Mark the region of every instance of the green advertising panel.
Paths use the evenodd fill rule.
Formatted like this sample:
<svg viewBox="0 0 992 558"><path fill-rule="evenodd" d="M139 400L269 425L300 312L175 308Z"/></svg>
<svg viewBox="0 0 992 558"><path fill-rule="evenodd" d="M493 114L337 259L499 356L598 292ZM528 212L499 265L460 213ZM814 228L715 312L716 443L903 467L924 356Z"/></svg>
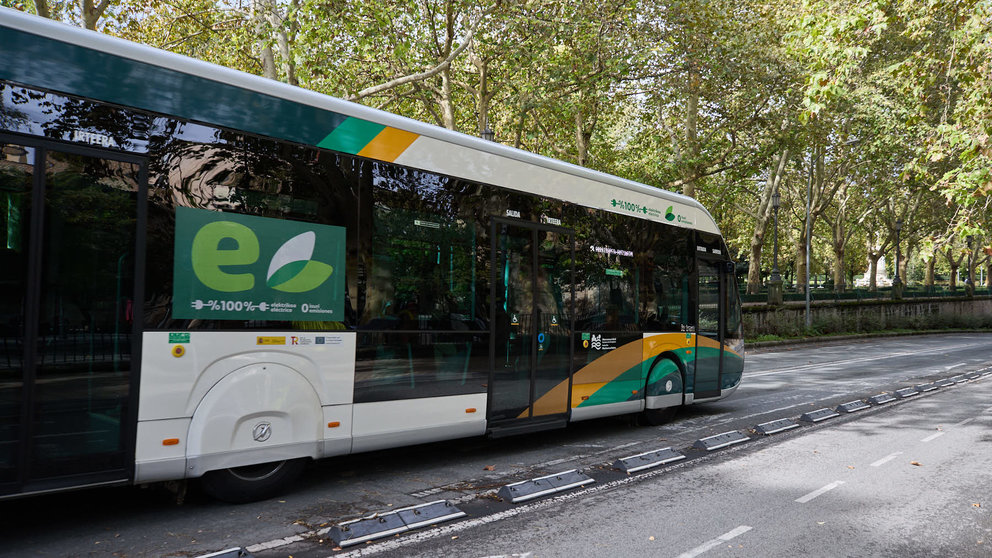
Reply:
<svg viewBox="0 0 992 558"><path fill-rule="evenodd" d="M183 319L201 319L339 321L344 319L346 229L339 227L181 207L176 211L173 317Z"/></svg>

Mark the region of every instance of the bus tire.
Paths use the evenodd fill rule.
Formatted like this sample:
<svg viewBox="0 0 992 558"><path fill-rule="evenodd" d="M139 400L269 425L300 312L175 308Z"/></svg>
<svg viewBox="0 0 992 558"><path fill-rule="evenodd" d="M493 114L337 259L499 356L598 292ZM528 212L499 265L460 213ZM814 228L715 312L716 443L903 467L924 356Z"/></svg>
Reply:
<svg viewBox="0 0 992 558"><path fill-rule="evenodd" d="M679 407L665 407L667 408L655 409L645 409L642 414L642 419L645 424L652 426L660 426L665 424L672 420L676 415Z"/></svg>
<svg viewBox="0 0 992 558"><path fill-rule="evenodd" d="M642 412L642 422L652 426L659 426L667 423L675 417L680 406L676 405L657 409L647 408ZM673 366L678 370L678 376L681 386L685 385L684 379L685 375L684 368L678 359L667 356L660 356L652 366L652 373L656 366L664 365ZM648 382L650 383L651 379L651 375L649 374Z"/></svg>
<svg viewBox="0 0 992 558"><path fill-rule="evenodd" d="M283 491L300 476L306 466L307 458L294 459L216 470L205 473L201 479L201 484L207 494L219 500L236 504L252 502L269 498Z"/></svg>

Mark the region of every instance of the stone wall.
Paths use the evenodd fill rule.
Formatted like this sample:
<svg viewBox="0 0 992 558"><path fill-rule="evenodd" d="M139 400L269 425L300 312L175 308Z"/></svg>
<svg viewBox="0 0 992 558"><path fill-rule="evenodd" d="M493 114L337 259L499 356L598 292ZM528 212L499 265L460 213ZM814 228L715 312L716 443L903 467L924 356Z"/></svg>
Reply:
<svg viewBox="0 0 992 558"><path fill-rule="evenodd" d="M764 335L796 336L804 333L819 334L868 332L890 329L920 329L973 328L992 327L992 297L973 297L893 300L852 301L831 302L827 301L812 302L810 311L812 326L809 332L805 332L805 303L791 302L775 308L764 304L746 304L743 309L743 321L746 339L752 340Z"/></svg>

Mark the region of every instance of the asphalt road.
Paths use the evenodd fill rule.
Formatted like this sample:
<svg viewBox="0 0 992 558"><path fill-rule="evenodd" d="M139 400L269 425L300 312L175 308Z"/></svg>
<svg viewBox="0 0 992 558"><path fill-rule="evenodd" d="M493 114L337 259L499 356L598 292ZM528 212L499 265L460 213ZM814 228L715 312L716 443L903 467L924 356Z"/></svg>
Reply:
<svg viewBox="0 0 992 558"><path fill-rule="evenodd" d="M492 498L501 485L575 468L596 479L594 488L567 495L561 506L556 499L539 500L534 507L555 501L554 509L594 509L603 502L620 500L637 515L647 507L667 510L668 519L654 518L663 525L682 524L661 554L686 552L724 536L735 546L773 528L750 519L755 514L733 509L720 495L723 472L712 467L740 468L751 482L734 486L783 498L801 487L796 478L807 476L795 463L781 471L770 465L749 468L747 461L804 440L836 435L867 422L901 414L920 417L932 400L983 393L987 402L990 379L938 391L888 408L873 409L767 439L755 440L708 456L689 450L687 462L638 475L636 483L610 466L618 458L665 446L686 450L699 438L734 430L748 432L757 424L847 402L992 365L992 333L902 337L764 350L747 356L744 384L731 399L687 408L672 423L659 427L637 426L624 417L573 424L567 429L499 440L470 439L326 460L311 467L298 487L281 498L235 507L210 501L192 484L181 506L171 492L160 488L94 490L0 503L0 556L193 556L234 546L246 546L257 556L325 556L356 551L336 551L325 530L335 524L369 514L442 499L451 501L468 513L470 517L440 528L446 529L487 518L484 529L495 534L518 519L539 524L547 520L538 512L522 514L519 507ZM492 539L489 543L462 547L457 539L421 541L424 547L396 549L397 556L414 552L487 556L529 551L554 556L555 547L516 545L516 539ZM578 522L567 531L551 521L543 538L586 540L586 550L596 548L579 534L587 526L615 524L618 530L632 521L614 521L610 512L572 513ZM809 489L844 481L815 501L842 494L870 517L870 497L860 501L847 478L839 475ZM674 490L664 483L684 474L681 483L695 482L693 490ZM854 444L864 452L881 441L863 436ZM978 474L963 469L946 477L965 480ZM363 545L362 552L388 550L388 544ZM947 471L958 471L960 460L940 465ZM911 471L934 471L938 461L931 462ZM866 467L852 462L844 465L846 471L861 471ZM756 471L770 474L762 484L754 483ZM963 426L974 430L987 423L977 419ZM783 521L782 530L796 532L798 525ZM696 514L697 507L706 519L680 520ZM842 550L821 555L846 555L854 551ZM389 540L413 540L421 533ZM666 537L659 526L654 542ZM949 430L942 443L954 440ZM839 439L831 444L853 443Z"/></svg>
<svg viewBox="0 0 992 558"><path fill-rule="evenodd" d="M992 377L943 389L925 397L888 404L892 407L857 419L783 436L784 440L661 471L653 477L636 482L616 483L519 507L498 522L477 518L349 552L342 556L448 556L481 557L514 555L538 558L589 556L769 556L919 556L992 557L992 470L987 466L992 449Z"/></svg>

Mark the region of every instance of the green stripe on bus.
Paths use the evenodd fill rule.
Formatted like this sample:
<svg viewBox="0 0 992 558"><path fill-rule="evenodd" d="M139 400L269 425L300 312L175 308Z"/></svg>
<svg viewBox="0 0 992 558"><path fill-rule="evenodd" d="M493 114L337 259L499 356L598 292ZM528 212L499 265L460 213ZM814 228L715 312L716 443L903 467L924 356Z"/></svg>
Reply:
<svg viewBox="0 0 992 558"><path fill-rule="evenodd" d="M597 390L578 406L583 407L628 401L634 395L633 400L642 396L639 389L637 394L632 394L632 390L631 386L638 386L642 385L642 373L643 367L640 363L623 373Z"/></svg>
<svg viewBox="0 0 992 558"><path fill-rule="evenodd" d="M73 45L0 26L0 78L27 85L113 103L304 144L314 146L346 120L344 115L215 81ZM64 71L64 68L83 68L83 71Z"/></svg>
<svg viewBox="0 0 992 558"><path fill-rule="evenodd" d="M356 154L372 141L386 126L352 117L349 117L318 143L318 147L324 148L351 154Z"/></svg>

